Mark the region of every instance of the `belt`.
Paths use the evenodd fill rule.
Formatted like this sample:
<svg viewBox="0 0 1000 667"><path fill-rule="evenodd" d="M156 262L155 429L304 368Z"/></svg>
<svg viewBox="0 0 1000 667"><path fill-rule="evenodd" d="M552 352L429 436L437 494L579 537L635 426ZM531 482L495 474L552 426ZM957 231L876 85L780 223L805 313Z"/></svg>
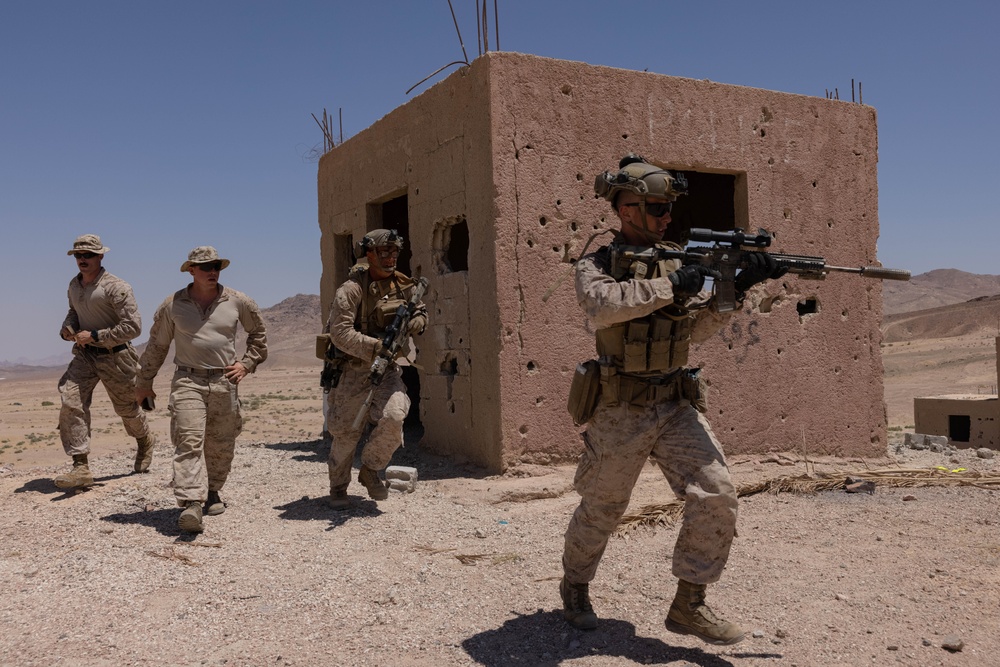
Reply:
<svg viewBox="0 0 1000 667"><path fill-rule="evenodd" d="M105 355L120 352L128 349L128 344L126 343L110 348L106 348L90 346L86 346L86 350L101 355Z"/></svg>
<svg viewBox="0 0 1000 667"><path fill-rule="evenodd" d="M213 377L222 375L226 372L224 368L195 368L181 365L177 365L176 367L178 371L184 372L190 374L203 377Z"/></svg>
<svg viewBox="0 0 1000 667"><path fill-rule="evenodd" d="M617 373L617 375L636 384L643 384L653 386L663 386L673 384L684 370L683 368L678 368L664 375L650 376L645 376L621 372Z"/></svg>
<svg viewBox="0 0 1000 667"><path fill-rule="evenodd" d="M602 377L602 392L605 403L614 404L625 403L637 407L645 406L664 401L677 400L680 396L679 380L684 369L677 369L669 373L657 376L641 376L623 373L609 373L606 377Z"/></svg>
<svg viewBox="0 0 1000 667"><path fill-rule="evenodd" d="M619 387L619 400L635 405L646 405L667 400L677 400L679 394L676 377L668 383L657 382L654 378L643 380L621 376Z"/></svg>

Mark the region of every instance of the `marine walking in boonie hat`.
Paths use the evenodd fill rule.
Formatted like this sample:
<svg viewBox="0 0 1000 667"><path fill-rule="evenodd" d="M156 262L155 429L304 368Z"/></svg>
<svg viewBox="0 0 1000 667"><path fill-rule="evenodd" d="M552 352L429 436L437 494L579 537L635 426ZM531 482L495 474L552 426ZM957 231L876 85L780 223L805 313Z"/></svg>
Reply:
<svg viewBox="0 0 1000 667"><path fill-rule="evenodd" d="M188 272L193 265L209 263L217 261L221 263L220 270L224 269L230 264L230 260L219 257L217 250L211 246L200 246L193 249L188 256L188 260L183 263L180 268L180 272Z"/></svg>
<svg viewBox="0 0 1000 667"><path fill-rule="evenodd" d="M100 237L94 234L85 234L78 237L74 242L73 249L67 251L67 255L73 255L79 253L84 253L89 252L100 255L106 254L110 249L102 244Z"/></svg>

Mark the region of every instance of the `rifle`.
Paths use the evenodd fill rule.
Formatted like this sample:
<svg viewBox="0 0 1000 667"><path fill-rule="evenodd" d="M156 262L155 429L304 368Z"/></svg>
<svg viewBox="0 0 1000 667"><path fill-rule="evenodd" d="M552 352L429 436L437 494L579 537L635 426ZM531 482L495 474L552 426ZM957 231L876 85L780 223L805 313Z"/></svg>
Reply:
<svg viewBox="0 0 1000 667"><path fill-rule="evenodd" d="M372 402L375 390L381 382L390 366L394 361L408 337L408 326L417 307L426 290L428 283L426 278L421 277L417 280L410 298L407 303L399 306L390 325L385 331L381 339L381 348L371 366L368 380L371 388L351 427L355 430L359 429Z"/></svg>
<svg viewBox="0 0 1000 667"><path fill-rule="evenodd" d="M692 246L678 250L660 247L612 246L612 270L616 276L632 270L635 265L645 274L645 267L663 259L679 259L684 264L700 264L716 272L717 276L713 281L713 290L716 308L720 313L736 310L738 300L734 281L738 270L746 268L748 255L756 251L742 248L768 248L772 238L769 232L761 227L755 235L740 229L721 231L693 227L683 240L715 244L711 246ZM809 279L823 280L831 272L853 273L864 277L876 279L910 280L910 271L875 266L847 267L829 265L823 257L769 253L776 261L778 266L787 268L788 272Z"/></svg>

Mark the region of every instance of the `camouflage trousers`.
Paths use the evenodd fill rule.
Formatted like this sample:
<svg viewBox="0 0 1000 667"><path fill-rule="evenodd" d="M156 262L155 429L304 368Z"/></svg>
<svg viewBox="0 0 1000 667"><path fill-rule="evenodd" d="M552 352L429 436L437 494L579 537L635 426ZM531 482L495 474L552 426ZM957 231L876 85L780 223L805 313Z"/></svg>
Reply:
<svg viewBox="0 0 1000 667"><path fill-rule="evenodd" d="M228 478L234 454L236 437L243 431L237 387L220 373L203 376L178 369L173 377L168 409L171 415L170 431L174 448L173 475L174 493L179 506L184 506L187 501L205 502L208 491L220 491Z"/></svg>
<svg viewBox="0 0 1000 667"><path fill-rule="evenodd" d="M95 388L99 381L104 385L116 413L121 418L128 435L134 438L144 438L149 432L146 417L136 402L135 393L138 358L133 348L129 346L122 351L104 354L86 350L77 352L58 384L61 400L61 407L58 426L62 444L67 455L87 455L90 451L91 419L90 409Z"/></svg>
<svg viewBox="0 0 1000 667"><path fill-rule="evenodd" d="M361 453L361 464L375 470L381 470L388 465L393 454L403 444L403 424L410 405L399 366L392 366L377 387L370 407L358 430L353 428L353 423L371 388L367 381L368 373L348 367L344 372L338 385L328 393L328 430L333 435L328 463L331 493L347 489L350 479L354 455L363 429L367 423L375 424Z"/></svg>
<svg viewBox="0 0 1000 667"><path fill-rule="evenodd" d="M566 578L573 583L588 583L593 579L609 538L627 508L632 490L646 461L651 457L663 473L675 495L685 501L682 522L673 552L672 571L676 577L697 584L713 583L719 579L727 561L736 526L737 497L721 447L705 417L686 402L668 401L640 408L599 404L584 436L586 447L575 477L575 486L582 499L566 530L563 563Z"/></svg>

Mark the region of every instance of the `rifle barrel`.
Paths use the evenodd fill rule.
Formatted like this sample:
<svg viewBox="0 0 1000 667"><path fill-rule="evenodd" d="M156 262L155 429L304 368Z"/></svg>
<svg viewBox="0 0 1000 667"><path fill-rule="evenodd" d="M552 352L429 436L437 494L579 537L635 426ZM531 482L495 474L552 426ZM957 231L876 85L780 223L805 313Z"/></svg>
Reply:
<svg viewBox="0 0 1000 667"><path fill-rule="evenodd" d="M828 265L822 257L798 255L787 255L775 253L771 255L777 260L779 265L788 267L790 273L797 273L806 274L805 277L821 277L829 272L839 272L850 273L873 279L909 281L911 275L908 270L888 268L876 266L846 267Z"/></svg>
<svg viewBox="0 0 1000 667"><path fill-rule="evenodd" d="M855 273L864 277L883 280L887 279L894 280L906 281L910 280L911 274L908 270L871 266L854 268L850 267L827 266L826 269L832 271Z"/></svg>

